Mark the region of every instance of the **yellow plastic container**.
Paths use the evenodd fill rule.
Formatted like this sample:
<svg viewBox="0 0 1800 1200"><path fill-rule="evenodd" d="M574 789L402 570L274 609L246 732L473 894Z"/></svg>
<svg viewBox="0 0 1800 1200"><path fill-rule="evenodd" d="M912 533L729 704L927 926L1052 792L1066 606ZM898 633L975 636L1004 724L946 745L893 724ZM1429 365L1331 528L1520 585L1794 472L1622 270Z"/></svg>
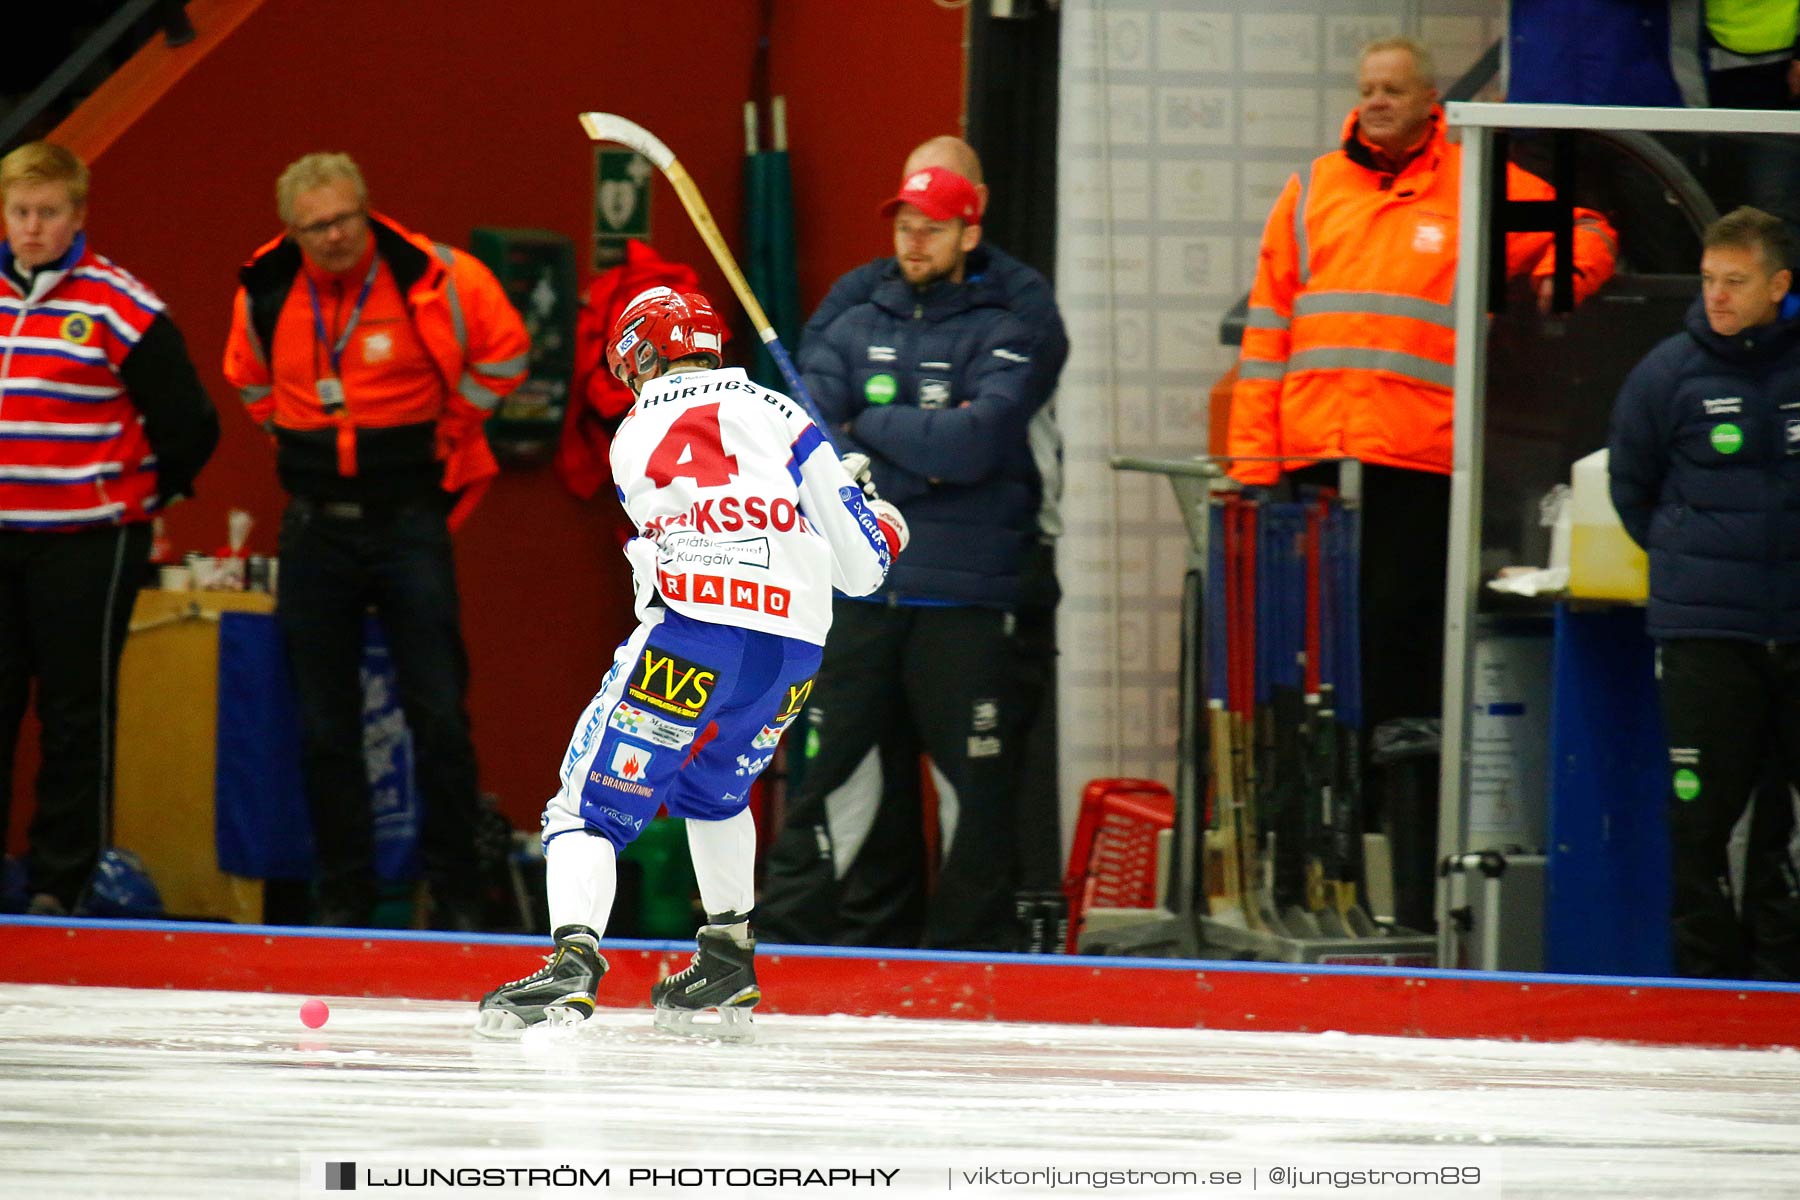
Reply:
<svg viewBox="0 0 1800 1200"><path fill-rule="evenodd" d="M1647 556L1625 531L1611 503L1608 486L1607 451L1603 449L1576 461L1571 470L1571 511L1569 596L1576 598L1642 603L1647 597Z"/></svg>

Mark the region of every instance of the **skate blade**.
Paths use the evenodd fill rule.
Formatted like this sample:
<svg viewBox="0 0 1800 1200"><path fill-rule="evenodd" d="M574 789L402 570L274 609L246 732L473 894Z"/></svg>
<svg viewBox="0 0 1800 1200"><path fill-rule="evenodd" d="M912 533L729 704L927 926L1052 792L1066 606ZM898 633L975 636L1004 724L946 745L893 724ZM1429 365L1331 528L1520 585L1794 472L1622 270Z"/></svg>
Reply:
<svg viewBox="0 0 1800 1200"><path fill-rule="evenodd" d="M492 1008L479 1010L474 1032L479 1036L496 1039L515 1040L522 1038L528 1029L541 1025L569 1027L579 1024L592 1014L594 1006L593 999L579 994L545 1006L539 1019L529 1023L514 1009Z"/></svg>
<svg viewBox="0 0 1800 1200"><path fill-rule="evenodd" d="M517 1040L523 1037L528 1025L515 1011L504 1009L484 1009L479 1011L473 1032L477 1036L494 1039Z"/></svg>
<svg viewBox="0 0 1800 1200"><path fill-rule="evenodd" d="M583 995L547 1006L544 1010L544 1022L557 1027L572 1027L586 1020L594 1012L594 1002Z"/></svg>
<svg viewBox="0 0 1800 1200"><path fill-rule="evenodd" d="M746 1044L756 1038L754 1025L749 1007L732 1007L720 1009L694 1010L659 1008L654 1010L654 1027L668 1033L684 1037Z"/></svg>

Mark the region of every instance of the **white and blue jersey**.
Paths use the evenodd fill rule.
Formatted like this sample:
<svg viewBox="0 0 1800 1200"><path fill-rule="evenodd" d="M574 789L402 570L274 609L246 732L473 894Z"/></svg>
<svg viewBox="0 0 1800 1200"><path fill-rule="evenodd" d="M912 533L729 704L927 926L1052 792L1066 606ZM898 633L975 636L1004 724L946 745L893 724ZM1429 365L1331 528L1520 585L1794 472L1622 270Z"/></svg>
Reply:
<svg viewBox="0 0 1800 1200"><path fill-rule="evenodd" d="M863 595L880 586L889 565L888 547L860 490L804 413L789 398L751 383L739 368L672 375L648 382L613 443L611 460L622 503L640 531L625 551L634 568L640 625L616 652L613 666L577 725L561 766L561 786L544 814L544 840L581 828L606 837L621 849L665 806L673 817L722 821L744 808L752 785L808 698L830 622L832 588Z"/></svg>
<svg viewBox="0 0 1800 1200"><path fill-rule="evenodd" d="M641 535L626 549L637 578L640 617L654 592L672 609L700 621L734 625L823 645L830 623L832 588L860 596L879 588L889 567L888 548L864 499L817 428L790 398L750 382L743 370L734 368L661 377L648 383L615 436L609 455L620 500Z"/></svg>

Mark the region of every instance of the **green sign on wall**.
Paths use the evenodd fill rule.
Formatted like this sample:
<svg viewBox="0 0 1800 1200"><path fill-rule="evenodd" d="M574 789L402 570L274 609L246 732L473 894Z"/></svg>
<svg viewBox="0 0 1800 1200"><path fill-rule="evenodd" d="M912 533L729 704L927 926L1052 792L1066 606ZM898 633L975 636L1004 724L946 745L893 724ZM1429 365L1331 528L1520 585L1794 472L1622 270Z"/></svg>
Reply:
<svg viewBox="0 0 1800 1200"><path fill-rule="evenodd" d="M544 230L479 227L472 231L471 251L491 269L523 319L530 341L528 378L502 400L486 427L491 446L504 464L525 464L544 461L553 453L568 402L574 366L574 333L578 300L575 245L566 235Z"/></svg>
<svg viewBox="0 0 1800 1200"><path fill-rule="evenodd" d="M595 152L595 185L593 265L597 271L622 260L624 241L630 237L648 241L651 231L651 185L654 169L648 161L634 151L617 148L597 148Z"/></svg>

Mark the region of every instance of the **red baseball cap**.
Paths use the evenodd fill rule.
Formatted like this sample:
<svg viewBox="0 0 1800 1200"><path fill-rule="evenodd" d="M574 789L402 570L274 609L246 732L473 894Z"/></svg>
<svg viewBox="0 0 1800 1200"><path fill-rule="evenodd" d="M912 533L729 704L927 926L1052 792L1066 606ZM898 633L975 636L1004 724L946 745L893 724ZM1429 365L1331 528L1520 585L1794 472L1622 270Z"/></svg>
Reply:
<svg viewBox="0 0 1800 1200"><path fill-rule="evenodd" d="M911 204L933 220L961 219L967 224L980 224L979 198L974 185L967 179L944 167L930 166L908 174L904 179L899 193L880 208L881 216L890 217L902 205Z"/></svg>

